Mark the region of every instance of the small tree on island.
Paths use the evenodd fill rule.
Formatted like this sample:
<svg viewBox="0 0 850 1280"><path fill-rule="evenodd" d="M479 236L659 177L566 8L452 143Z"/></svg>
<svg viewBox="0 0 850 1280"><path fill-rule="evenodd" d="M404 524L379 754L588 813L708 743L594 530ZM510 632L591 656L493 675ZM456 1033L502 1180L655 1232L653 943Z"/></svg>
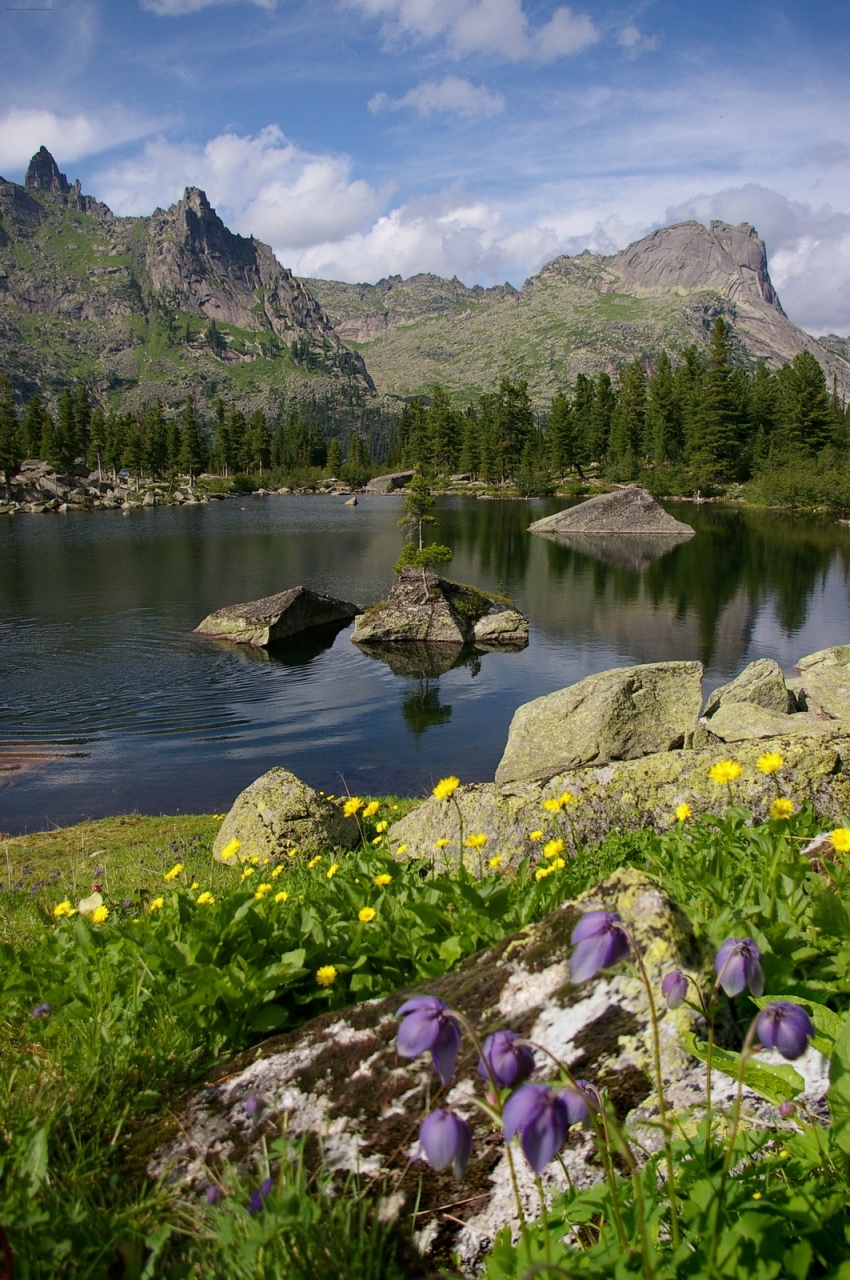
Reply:
<svg viewBox="0 0 850 1280"><path fill-rule="evenodd" d="M451 561L453 553L449 547L439 544L425 545L425 525L437 525L437 519L430 513L436 503L429 486L421 471L417 468L409 484L403 507L405 514L398 523L406 530L407 537L399 559L394 566L394 571L399 574L403 568L421 569L424 593L423 604L429 598L426 572L429 565Z"/></svg>

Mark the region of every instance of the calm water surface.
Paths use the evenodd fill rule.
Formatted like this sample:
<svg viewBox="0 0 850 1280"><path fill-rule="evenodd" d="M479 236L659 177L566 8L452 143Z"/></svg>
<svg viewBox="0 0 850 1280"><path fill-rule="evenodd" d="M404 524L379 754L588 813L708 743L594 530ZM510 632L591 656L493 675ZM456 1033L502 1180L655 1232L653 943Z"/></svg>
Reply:
<svg viewBox="0 0 850 1280"><path fill-rule="evenodd" d="M526 533L528 522L564 505L553 501L505 502L445 499L438 502L439 538L455 549L451 577L509 593L531 618L531 641L525 652L471 656L438 677L391 667L350 644L351 628L290 643L272 654L200 640L191 629L216 607L273 593L298 584L369 604L386 593L400 546L400 498L370 498L349 509L341 498L288 496L149 510L10 517L0 523L0 750L58 753L62 758L30 770L0 774L0 829L14 832L136 809L144 813L224 811L242 787L276 763L329 791L423 794L438 777L453 771L466 781L492 779L516 706L607 667L668 659L702 659L708 690L757 657L774 656L787 671L802 654L850 639L850 529L810 520L688 503L667 508L696 528L698 536L653 560L630 548L607 547L595 556Z"/></svg>

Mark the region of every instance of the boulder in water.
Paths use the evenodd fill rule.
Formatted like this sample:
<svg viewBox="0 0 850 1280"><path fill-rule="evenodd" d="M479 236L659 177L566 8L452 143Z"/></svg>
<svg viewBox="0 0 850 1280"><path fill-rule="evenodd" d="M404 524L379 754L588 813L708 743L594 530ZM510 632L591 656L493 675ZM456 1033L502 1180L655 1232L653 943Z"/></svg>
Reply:
<svg viewBox="0 0 850 1280"><path fill-rule="evenodd" d="M357 605L318 593L301 585L276 595L245 603L227 606L207 616L195 630L198 634L256 646L266 646L311 628L350 621L359 613Z"/></svg>
<svg viewBox="0 0 850 1280"><path fill-rule="evenodd" d="M529 531L544 534L644 535L687 537L693 536L695 531L688 525L675 519L662 508L647 490L634 484L596 497L535 522L529 526Z"/></svg>

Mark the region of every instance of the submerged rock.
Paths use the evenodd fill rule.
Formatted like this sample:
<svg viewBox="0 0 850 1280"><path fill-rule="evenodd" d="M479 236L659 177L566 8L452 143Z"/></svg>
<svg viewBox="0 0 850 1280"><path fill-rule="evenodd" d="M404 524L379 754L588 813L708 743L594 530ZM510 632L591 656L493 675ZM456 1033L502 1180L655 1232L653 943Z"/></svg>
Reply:
<svg viewBox="0 0 850 1280"><path fill-rule="evenodd" d="M359 612L358 606L313 591L301 585L278 594L246 603L227 606L207 616L194 630L198 634L258 646L266 646L308 629L351 621Z"/></svg>
<svg viewBox="0 0 850 1280"><path fill-rule="evenodd" d="M569 687L520 706L512 719L505 751L496 772L496 783L547 779L567 769L644 756L681 747L694 728L702 702L701 686L702 666L699 662L668 662L615 669L595 674Z"/></svg>
<svg viewBox="0 0 850 1280"><path fill-rule="evenodd" d="M444 580L433 573L405 567L399 573L385 600L359 615L351 638L354 643L397 642L421 642L459 646L478 640L490 646L501 644L525 644L528 636L528 620L513 605L470 587Z"/></svg>
<svg viewBox="0 0 850 1280"><path fill-rule="evenodd" d="M508 1161L492 1126L470 1102L471 1093L482 1094L475 1049L465 1034L457 1071L446 1091L441 1091L427 1053L412 1061L399 1058L395 1050L396 1010L412 990L319 1016L294 1032L274 1037L222 1066L190 1100L175 1123L172 1136L150 1161L149 1174L200 1196L227 1161L251 1168L285 1122L288 1134L317 1136L328 1168L386 1182L386 1201L400 1216L418 1208L417 1244L437 1262L457 1252L468 1275L502 1226L516 1219ZM580 1077L604 1088L621 1118L640 1105L648 1118L654 1116L649 1003L643 986L624 968L574 987L567 976L571 934L583 911L594 908L618 911L639 942L655 990L668 970L676 967L705 983L707 964L683 915L648 877L632 869L620 871L595 890L563 906L540 922L467 960L457 971L415 990L441 998L467 1017L480 1038L499 1028L509 1028L544 1046ZM417 1134L429 1106L452 1106L467 1118L474 1131L473 1155L463 1184L420 1161ZM659 1007L662 1072L670 1087L688 1081L690 1066L682 1039L693 1023L685 1007L672 1011ZM603 1177L589 1133L573 1129L562 1154L573 1183L584 1188ZM538 1201L534 1178L520 1154L515 1160L521 1196L529 1216L536 1217ZM547 1081L556 1073L550 1059L537 1050L535 1080ZM547 1186L563 1188L565 1176L555 1161L542 1174ZM246 1116L245 1099L253 1094L266 1104L260 1121ZM317 1160L318 1143L307 1143L308 1159Z"/></svg>
<svg viewBox="0 0 850 1280"><path fill-rule="evenodd" d="M337 807L288 771L276 766L240 793L224 820L213 846L213 856L216 861L242 862L258 856L261 863L279 860L294 849L323 851L336 847L353 848L360 840L359 828L354 818L345 818ZM221 855L231 845L233 852L227 860Z"/></svg>
<svg viewBox="0 0 850 1280"><path fill-rule="evenodd" d="M601 534L676 536L681 539L693 536L695 531L691 527L669 515L646 490L634 484L590 499L577 505L532 523L529 527L530 532L549 534Z"/></svg>

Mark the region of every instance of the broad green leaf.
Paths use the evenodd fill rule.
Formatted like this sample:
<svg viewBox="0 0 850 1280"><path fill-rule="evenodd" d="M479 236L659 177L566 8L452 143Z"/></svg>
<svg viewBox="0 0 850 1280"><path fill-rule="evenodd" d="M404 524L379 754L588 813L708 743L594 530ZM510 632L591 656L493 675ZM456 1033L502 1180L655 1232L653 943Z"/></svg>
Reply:
<svg viewBox="0 0 850 1280"><path fill-rule="evenodd" d="M827 1096L832 1122L832 1128L835 1140L844 1152L850 1153L850 1015L847 1015L836 1039L830 1063L830 1088Z"/></svg>
<svg viewBox="0 0 850 1280"><path fill-rule="evenodd" d="M791 1065L769 1065L749 1058L744 1065L743 1083L768 1101L777 1105L785 1101L790 1101L805 1090L805 1081ZM722 1049L715 1046L712 1053L713 1068L737 1080L742 1056L738 1053ZM684 1037L687 1050L702 1061L707 1061L707 1043L697 1041L691 1033Z"/></svg>
<svg viewBox="0 0 850 1280"><path fill-rule="evenodd" d="M26 1154L21 1164L21 1172L29 1184L30 1194L34 1193L45 1179L48 1167L48 1134L46 1126L42 1126L35 1131Z"/></svg>

